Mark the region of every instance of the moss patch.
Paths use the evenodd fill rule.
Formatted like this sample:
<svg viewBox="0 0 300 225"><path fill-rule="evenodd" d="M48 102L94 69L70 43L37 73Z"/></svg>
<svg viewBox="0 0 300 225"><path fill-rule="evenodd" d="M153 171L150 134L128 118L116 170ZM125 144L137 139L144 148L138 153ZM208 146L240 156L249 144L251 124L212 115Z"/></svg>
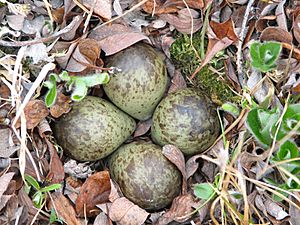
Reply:
<svg viewBox="0 0 300 225"><path fill-rule="evenodd" d="M235 94L230 88L230 84L225 74L224 69L224 53L221 52L215 56L208 65L203 68L196 76L193 81L191 85L199 88L206 93L208 93L215 103L220 104L228 101L231 102L236 102L240 99ZM170 49L171 58L176 68L180 69L185 78L190 76L196 69L200 64L200 60L199 58L201 46L201 36L199 31L193 37L193 45L197 52L195 52L191 45L190 40L190 36L185 34L180 34L176 35L176 41L172 45ZM212 70L219 71L217 73Z"/></svg>

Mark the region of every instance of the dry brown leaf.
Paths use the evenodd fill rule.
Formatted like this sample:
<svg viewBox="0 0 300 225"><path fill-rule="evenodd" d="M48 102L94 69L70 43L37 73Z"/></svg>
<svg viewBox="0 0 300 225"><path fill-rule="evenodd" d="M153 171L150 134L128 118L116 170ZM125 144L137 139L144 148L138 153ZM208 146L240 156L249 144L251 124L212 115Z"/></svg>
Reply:
<svg viewBox="0 0 300 225"><path fill-rule="evenodd" d="M11 133L9 128L5 128L7 129L0 129L0 157L4 158L8 158L10 156L20 148L19 146L15 145L9 141Z"/></svg>
<svg viewBox="0 0 300 225"><path fill-rule="evenodd" d="M103 212L100 212L102 213L98 214L94 221L93 225L110 225L113 224L109 221L109 217Z"/></svg>
<svg viewBox="0 0 300 225"><path fill-rule="evenodd" d="M196 0L198 1L192 0L187 0L184 2L181 0L169 0L165 1L161 0L155 0L155 2L153 1L147 1L143 6L143 10L148 13L151 14L164 14L177 12L180 8L184 8L186 7L186 3L190 8L198 9L202 9L204 7L204 3L203 0ZM154 10L155 7L155 12Z"/></svg>
<svg viewBox="0 0 300 225"><path fill-rule="evenodd" d="M266 16L263 16L258 19L255 24L255 27L258 32L262 32L265 28L267 28L269 23L275 20L276 20L276 16L274 15L270 15Z"/></svg>
<svg viewBox="0 0 300 225"><path fill-rule="evenodd" d="M75 42L57 42L54 46L53 51L57 51L64 52L66 53L62 56L57 57L55 58L57 63L64 69L65 69L68 63L70 58L74 51L78 43L78 41L73 41Z"/></svg>
<svg viewBox="0 0 300 225"><path fill-rule="evenodd" d="M150 214L124 197L122 197L115 200L110 207L109 216L111 220L123 225L140 225L144 223L149 215Z"/></svg>
<svg viewBox="0 0 300 225"><path fill-rule="evenodd" d="M65 223L69 225L82 225L82 224L76 216L76 215L75 211L73 207L70 203L68 199L61 193L51 193L51 194L53 201L51 201L52 206L54 204L57 211L58 217L62 218Z"/></svg>
<svg viewBox="0 0 300 225"><path fill-rule="evenodd" d="M92 31L88 38L91 38L97 40L102 49L106 54L107 56L110 55L114 54L130 46L142 40L147 40L150 44L150 40L143 34L129 27L119 24L113 24L109 26L104 26Z"/></svg>
<svg viewBox="0 0 300 225"><path fill-rule="evenodd" d="M152 119L150 117L150 119L143 121L139 121L138 123L135 131L133 137L138 137L143 135L147 133L151 127L152 123Z"/></svg>
<svg viewBox="0 0 300 225"><path fill-rule="evenodd" d="M12 172L8 172L10 173L7 173L1 176L0 179L0 198L1 198L3 194L6 190L8 186L14 175L14 173Z"/></svg>
<svg viewBox="0 0 300 225"><path fill-rule="evenodd" d="M213 31L218 39L221 40L226 37L231 40L232 40L233 43L237 41L238 39L238 38L235 31L233 22L231 18L230 19L222 23L218 23L211 20L210 22L210 26Z"/></svg>
<svg viewBox="0 0 300 225"><path fill-rule="evenodd" d="M48 116L49 112L48 108L46 106L44 101L35 99L37 100L30 100L26 106L25 105L24 111L26 119L26 123L27 129L32 129L38 125L40 121L41 121ZM19 119L16 124L16 127L19 128L21 124Z"/></svg>
<svg viewBox="0 0 300 225"><path fill-rule="evenodd" d="M76 200L75 208L78 215L80 216L84 216L84 209L85 209L88 216L90 215L94 215L93 211L95 211L97 203L98 204L108 202L111 189L110 179L109 172L107 171L102 171L96 173L89 177L87 179L83 185L80 190L80 194Z"/></svg>
<svg viewBox="0 0 300 225"><path fill-rule="evenodd" d="M49 141L47 137L45 137L45 140L49 149L51 158L50 159L50 170L47 176L47 180L50 180L51 185L52 184L59 183L63 182L65 176L64 169L63 165L53 144Z"/></svg>
<svg viewBox="0 0 300 225"><path fill-rule="evenodd" d="M293 30L294 36L298 43L300 43L300 13L295 19L293 23Z"/></svg>
<svg viewBox="0 0 300 225"><path fill-rule="evenodd" d="M194 33L198 31L202 26L202 21L200 17L199 19L199 13L196 11L192 9L190 9L191 13L193 17L193 28L192 25L191 20L191 16L188 9L182 9L179 11L177 16L172 14L161 14L159 17L160 19L165 21L176 28L179 32L189 34L192 32Z"/></svg>
<svg viewBox="0 0 300 225"><path fill-rule="evenodd" d="M0 82L0 94L1 98L8 99L10 95L11 95L10 90L4 83L3 84L1 80ZM1 99L0 101L1 103Z"/></svg>
<svg viewBox="0 0 300 225"><path fill-rule="evenodd" d="M97 41L93 39L87 38L85 39L81 39L78 44L73 53L70 59L66 68L67 71L72 72L81 72L90 66L92 66L91 67L95 65L96 61L100 56L101 49Z"/></svg>
<svg viewBox="0 0 300 225"><path fill-rule="evenodd" d="M59 88L57 95L57 98L54 105L50 107L50 114L55 118L57 118L64 114L69 112L71 109L71 102L72 102L70 97L69 96L65 96L62 92L62 88Z"/></svg>
<svg viewBox="0 0 300 225"><path fill-rule="evenodd" d="M62 39L66 41L70 41L74 39L76 35L77 30L80 26L84 20L83 16L79 16L79 15L77 16L79 20L77 24L75 25L73 29L66 33L61 36ZM69 2L74 2L72 1L66 1ZM65 9L66 10L66 5L65 4ZM67 11L65 11L65 16L66 14L66 12ZM64 21L66 21L65 19Z"/></svg>
<svg viewBox="0 0 300 225"><path fill-rule="evenodd" d="M207 65L214 56L216 54L222 50L223 50L232 44L233 42L232 40L226 37L221 40L217 40L217 41L213 39L209 39L208 49L207 50L206 55L202 63L201 64L190 77L190 79L193 79L200 70L206 65ZM211 46L213 47L210 47Z"/></svg>
<svg viewBox="0 0 300 225"><path fill-rule="evenodd" d="M201 158L201 155L196 155L192 157L186 162L186 169L187 179L191 177L197 170L199 166L199 162L196 161L200 158Z"/></svg>
<svg viewBox="0 0 300 225"><path fill-rule="evenodd" d="M91 9L92 8L94 13L107 20L111 19L112 15L112 1L110 0L82 0L82 4L88 8L89 9Z"/></svg>
<svg viewBox="0 0 300 225"><path fill-rule="evenodd" d="M180 71L181 70L175 70L171 81L171 85L168 91L168 93L171 93L176 91L187 87L186 81L185 80Z"/></svg>
<svg viewBox="0 0 300 225"><path fill-rule="evenodd" d="M263 30L260 37L260 41L278 41L278 42L291 44L293 40L293 38L291 34L283 29L282 29L278 27L267 27L267 28Z"/></svg>
<svg viewBox="0 0 300 225"><path fill-rule="evenodd" d="M55 9L51 12L52 14L53 19L56 23L61 24L63 22L64 12L64 7L60 7L60 8Z"/></svg>
<svg viewBox="0 0 300 225"><path fill-rule="evenodd" d="M281 207L276 203L275 202L268 199L265 202L264 200L264 204L267 212L277 220L281 220L287 217L288 215L288 213Z"/></svg>
<svg viewBox="0 0 300 225"><path fill-rule="evenodd" d="M284 30L287 31L288 31L286 15L285 14L285 6L284 6L286 2L286 0L281 0L281 1L276 8L275 13L276 17L277 16L276 20L279 27Z"/></svg>
<svg viewBox="0 0 300 225"><path fill-rule="evenodd" d="M197 201L191 194L184 194L186 195L179 196L177 197L173 200L171 208L166 213L161 216L155 224L156 225L163 225L168 224L173 221L177 222L182 223L188 220L193 215L187 215L193 212L195 208L199 207L201 204L198 199ZM204 210L206 211L201 212L206 215L208 211L208 209Z"/></svg>
<svg viewBox="0 0 300 225"><path fill-rule="evenodd" d="M165 145L164 147L163 145L162 151L163 155L170 161L178 168L182 175L182 194L186 194L187 188L187 181L185 163L185 159L183 154L176 146L172 145Z"/></svg>

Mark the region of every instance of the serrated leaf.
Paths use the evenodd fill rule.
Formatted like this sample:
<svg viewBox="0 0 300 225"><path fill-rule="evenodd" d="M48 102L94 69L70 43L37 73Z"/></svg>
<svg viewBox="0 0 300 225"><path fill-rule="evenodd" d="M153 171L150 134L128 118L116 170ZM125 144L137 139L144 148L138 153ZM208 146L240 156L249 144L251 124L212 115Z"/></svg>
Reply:
<svg viewBox="0 0 300 225"><path fill-rule="evenodd" d="M196 184L194 188L194 192L195 196L201 199L207 200L211 198L215 193L214 189L212 188L211 184L207 183L202 183L200 184Z"/></svg>

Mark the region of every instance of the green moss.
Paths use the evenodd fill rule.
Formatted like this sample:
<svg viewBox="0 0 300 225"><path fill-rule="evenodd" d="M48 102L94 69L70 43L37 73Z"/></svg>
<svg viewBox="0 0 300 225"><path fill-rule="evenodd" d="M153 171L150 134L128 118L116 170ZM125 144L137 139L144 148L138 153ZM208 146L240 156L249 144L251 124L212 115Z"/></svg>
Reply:
<svg viewBox="0 0 300 225"><path fill-rule="evenodd" d="M220 104L228 101L231 102L238 102L239 98L230 88L230 84L225 74L224 67L224 61L225 57L224 52L220 52L212 59L210 63L203 68L196 76L193 80L190 85L201 89L206 93L208 93L215 103ZM178 34L175 41L170 48L171 58L176 68L180 69L185 78L190 76L199 66L201 61L199 57L200 53L201 45L201 39L200 32L197 32L193 37L193 45L196 51L196 53L192 47L190 41L190 36L183 34ZM206 46L208 41L205 41ZM213 71L219 71L217 73Z"/></svg>

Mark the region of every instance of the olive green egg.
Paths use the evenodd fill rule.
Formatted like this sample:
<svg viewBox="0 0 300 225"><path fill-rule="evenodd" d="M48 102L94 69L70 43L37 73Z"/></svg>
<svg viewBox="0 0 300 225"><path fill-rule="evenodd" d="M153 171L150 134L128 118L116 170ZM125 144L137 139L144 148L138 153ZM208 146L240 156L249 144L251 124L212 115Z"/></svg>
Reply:
<svg viewBox="0 0 300 225"><path fill-rule="evenodd" d="M162 54L149 45L142 43L138 43L112 56L108 57L107 63L107 67L117 67L120 71L112 75L109 83L104 86L104 90L110 100L122 110L138 120L145 120L151 117L155 108L162 98L166 89L168 80L166 68Z"/></svg>
<svg viewBox="0 0 300 225"><path fill-rule="evenodd" d="M109 167L111 176L119 185L124 195L133 202L146 210L152 211L161 209L169 205L175 197L180 194L182 179L181 173L179 171L162 153L161 147L152 143L148 143L143 141L138 141L123 145L111 155L109 159Z"/></svg>
<svg viewBox="0 0 300 225"><path fill-rule="evenodd" d="M97 97L87 96L82 101L74 103L71 111L62 117L54 124L53 129L54 135L58 143L71 158L81 161L93 161L104 158L118 148L122 143L128 139L135 129L136 125L135 120L109 102L103 99Z"/></svg>
<svg viewBox="0 0 300 225"><path fill-rule="evenodd" d="M202 93L195 89L189 88L185 88L170 94L160 102L155 111L152 118L153 122L151 129L151 136L153 141L157 144L161 146L168 144L176 145L185 155L193 155L202 152L211 146L218 137L220 129L220 125L214 104Z"/></svg>

